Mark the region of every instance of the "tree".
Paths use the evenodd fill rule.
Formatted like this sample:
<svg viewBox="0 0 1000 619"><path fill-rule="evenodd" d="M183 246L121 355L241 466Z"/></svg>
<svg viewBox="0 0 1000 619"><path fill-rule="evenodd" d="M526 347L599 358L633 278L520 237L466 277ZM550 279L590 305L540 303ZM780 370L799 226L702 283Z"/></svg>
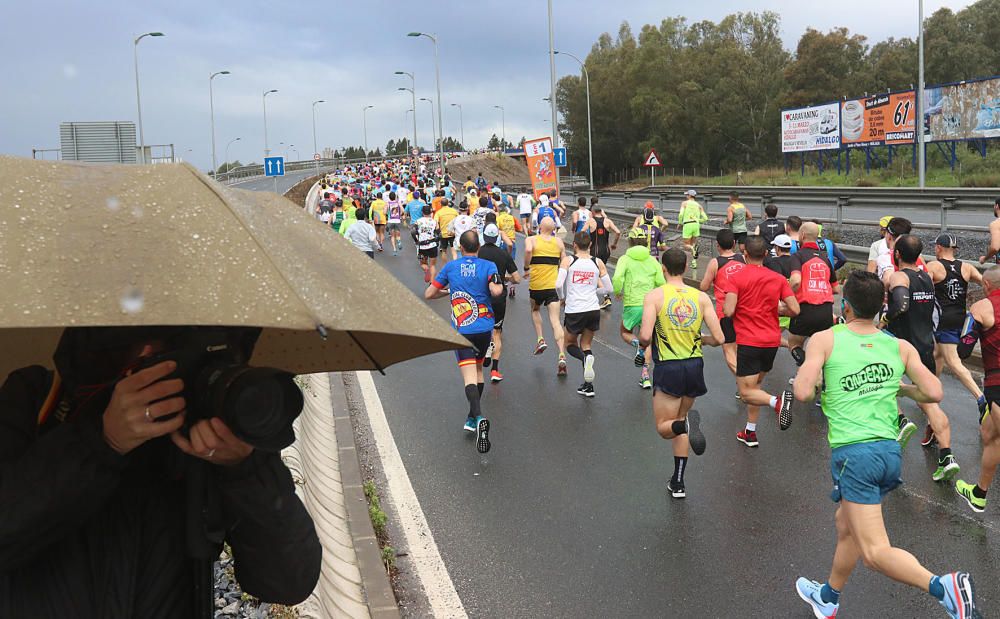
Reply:
<svg viewBox="0 0 1000 619"><path fill-rule="evenodd" d="M835 28L825 35L809 27L798 42L795 59L788 66L784 73L789 85L789 93L785 100L786 107L816 104L838 99L844 96L861 96L865 80L866 56L868 49L866 36L850 35L848 28Z"/></svg>
<svg viewBox="0 0 1000 619"><path fill-rule="evenodd" d="M220 165L216 171L216 174L221 174L226 173L233 169L240 167L244 165L238 160L231 162L227 162Z"/></svg>
<svg viewBox="0 0 1000 619"><path fill-rule="evenodd" d="M446 152L459 152L464 151L463 146L460 141L453 137L449 136L444 138L443 143L443 147Z"/></svg>
<svg viewBox="0 0 1000 619"><path fill-rule="evenodd" d="M493 133L486 147L490 150L496 150L501 148L501 142L497 135Z"/></svg>

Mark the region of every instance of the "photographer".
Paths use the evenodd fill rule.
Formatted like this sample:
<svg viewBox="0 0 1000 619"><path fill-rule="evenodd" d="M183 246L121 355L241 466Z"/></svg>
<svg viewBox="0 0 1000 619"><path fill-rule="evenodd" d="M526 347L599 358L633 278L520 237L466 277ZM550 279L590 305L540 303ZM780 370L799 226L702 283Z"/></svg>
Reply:
<svg viewBox="0 0 1000 619"><path fill-rule="evenodd" d="M151 362L153 355L170 350L171 337L194 332L188 327L67 328L54 357L56 373L36 365L13 372L0 389L0 617L184 618L198 616L201 601L212 599L212 563L225 540L233 551L236 577L244 591L268 602L296 604L310 595L318 579L322 551L311 519L295 494L291 476L276 450L261 451L240 439L220 417L194 419L186 395L199 388L172 376L185 375L178 361ZM191 503L201 505L189 481L203 472L207 501L193 520L204 532L209 554L191 558ZM248 359L260 330L215 329L241 333L241 359Z"/></svg>

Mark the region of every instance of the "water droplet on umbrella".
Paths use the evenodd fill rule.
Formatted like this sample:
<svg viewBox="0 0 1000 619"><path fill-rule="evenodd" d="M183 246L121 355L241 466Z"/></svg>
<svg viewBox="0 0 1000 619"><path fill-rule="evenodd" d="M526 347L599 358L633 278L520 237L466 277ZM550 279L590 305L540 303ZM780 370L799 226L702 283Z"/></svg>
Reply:
<svg viewBox="0 0 1000 619"><path fill-rule="evenodd" d="M131 314L135 314L143 310L144 304L144 297L140 289L133 287L129 287L125 291L120 299L120 305L122 310L126 313Z"/></svg>
<svg viewBox="0 0 1000 619"><path fill-rule="evenodd" d="M112 197L107 198L106 203L107 208L113 212L118 211L120 207L120 203L117 198L112 196Z"/></svg>

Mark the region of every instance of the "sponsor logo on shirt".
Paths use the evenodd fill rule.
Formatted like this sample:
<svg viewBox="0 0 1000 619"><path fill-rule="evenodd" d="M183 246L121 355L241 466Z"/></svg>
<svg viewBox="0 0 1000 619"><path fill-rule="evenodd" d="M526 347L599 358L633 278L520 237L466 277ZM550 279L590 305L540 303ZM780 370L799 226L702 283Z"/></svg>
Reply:
<svg viewBox="0 0 1000 619"><path fill-rule="evenodd" d="M875 391L893 378L893 371L887 363L871 363L855 373L842 377L840 381L841 386L844 390L849 392L860 391L860 393L869 393Z"/></svg>

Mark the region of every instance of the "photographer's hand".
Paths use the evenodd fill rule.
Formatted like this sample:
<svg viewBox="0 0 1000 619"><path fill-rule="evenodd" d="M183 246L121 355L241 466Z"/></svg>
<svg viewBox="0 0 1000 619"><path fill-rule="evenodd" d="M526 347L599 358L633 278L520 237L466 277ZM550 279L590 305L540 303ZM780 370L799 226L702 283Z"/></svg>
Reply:
<svg viewBox="0 0 1000 619"><path fill-rule="evenodd" d="M165 398L183 391L183 382L179 379L161 380L176 369L176 362L167 361L135 373L118 382L115 386L111 400L103 415L103 436L108 445L120 454L124 455L151 439L175 432L184 422L185 400L181 397ZM157 419L176 413L174 418L164 421Z"/></svg>
<svg viewBox="0 0 1000 619"><path fill-rule="evenodd" d="M185 437L179 432L173 432L171 436L173 442L183 452L211 463L224 466L234 466L246 459L253 452L253 447L235 436L220 418L215 417L208 420L200 420L192 426L189 433L189 437Z"/></svg>

